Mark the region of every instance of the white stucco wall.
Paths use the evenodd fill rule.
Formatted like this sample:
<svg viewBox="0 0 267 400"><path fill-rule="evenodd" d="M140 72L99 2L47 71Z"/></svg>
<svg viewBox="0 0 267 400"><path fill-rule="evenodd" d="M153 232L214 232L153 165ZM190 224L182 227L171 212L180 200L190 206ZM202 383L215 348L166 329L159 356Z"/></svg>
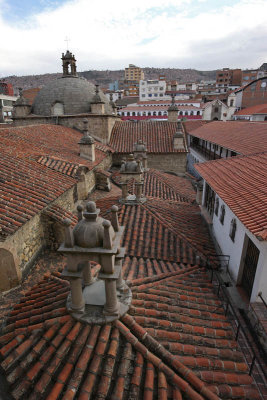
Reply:
<svg viewBox="0 0 267 400"><path fill-rule="evenodd" d="M229 270L234 281L238 284L241 282L243 268L243 264L246 253L247 237L251 239L260 252L255 278L250 302L259 301L258 292L262 291L264 299L267 299L267 241L260 241L244 226L227 205L227 204L223 202L221 198L217 196L219 199L219 209L218 216L213 215L213 225L212 230L217 242L221 248L222 254L230 255ZM229 236L232 218L235 218L237 226L235 237L234 243ZM225 205L225 211L224 224L222 225L220 221L220 211L221 205Z"/></svg>

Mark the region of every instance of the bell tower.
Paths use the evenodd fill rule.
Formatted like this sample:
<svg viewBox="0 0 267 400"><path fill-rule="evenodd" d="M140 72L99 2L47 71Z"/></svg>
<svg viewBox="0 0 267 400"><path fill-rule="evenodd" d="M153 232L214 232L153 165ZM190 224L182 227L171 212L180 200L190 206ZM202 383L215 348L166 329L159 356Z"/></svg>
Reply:
<svg viewBox="0 0 267 400"><path fill-rule="evenodd" d="M62 53L62 61L63 73L63 77L67 77L69 76L74 77L72 76L77 76L76 64L76 60L74 54L73 54L68 50L67 49L66 54Z"/></svg>

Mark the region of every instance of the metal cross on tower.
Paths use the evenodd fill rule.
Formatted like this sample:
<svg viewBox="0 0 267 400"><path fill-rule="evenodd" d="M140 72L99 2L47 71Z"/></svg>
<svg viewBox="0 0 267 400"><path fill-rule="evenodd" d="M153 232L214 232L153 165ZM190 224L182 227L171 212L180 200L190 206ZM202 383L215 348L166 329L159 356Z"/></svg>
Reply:
<svg viewBox="0 0 267 400"><path fill-rule="evenodd" d="M67 44L67 49L68 51L68 47L70 40L67 36L64 40Z"/></svg>

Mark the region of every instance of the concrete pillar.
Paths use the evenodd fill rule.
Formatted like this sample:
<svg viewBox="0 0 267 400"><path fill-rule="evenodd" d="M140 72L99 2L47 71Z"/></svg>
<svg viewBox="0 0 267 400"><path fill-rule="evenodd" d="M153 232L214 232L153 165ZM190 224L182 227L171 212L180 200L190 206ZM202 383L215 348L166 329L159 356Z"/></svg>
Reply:
<svg viewBox="0 0 267 400"><path fill-rule="evenodd" d="M127 183L125 182L123 183L122 184L122 199L125 200L127 199L128 194L128 190Z"/></svg>
<svg viewBox="0 0 267 400"><path fill-rule="evenodd" d="M137 183L139 182L135 182L135 188L136 200L140 200L142 196L142 194L143 182Z"/></svg>
<svg viewBox="0 0 267 400"><path fill-rule="evenodd" d="M84 264L83 269L83 282L85 286L87 286L91 285L94 281L94 279L92 277L91 266L90 261L86 261Z"/></svg>
<svg viewBox="0 0 267 400"><path fill-rule="evenodd" d="M82 292L82 279L80 278L69 277L71 290L71 308L75 311L83 311L85 303L84 300Z"/></svg>
<svg viewBox="0 0 267 400"><path fill-rule="evenodd" d="M102 312L106 315L119 315L119 306L117 298L116 281L116 279L105 278L105 286L106 302L104 306L104 311Z"/></svg>

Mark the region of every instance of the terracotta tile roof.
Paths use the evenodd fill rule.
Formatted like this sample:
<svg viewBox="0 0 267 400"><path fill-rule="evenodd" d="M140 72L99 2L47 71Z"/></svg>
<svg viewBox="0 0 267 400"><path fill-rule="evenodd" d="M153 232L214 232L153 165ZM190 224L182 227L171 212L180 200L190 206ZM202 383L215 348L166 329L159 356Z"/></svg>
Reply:
<svg viewBox="0 0 267 400"><path fill-rule="evenodd" d="M52 169L60 172L64 174L64 175L68 175L74 177L76 176L79 168L78 164L68 162L68 161L53 157L47 156L40 156L37 160L37 162L43 165Z"/></svg>
<svg viewBox="0 0 267 400"><path fill-rule="evenodd" d="M51 218L53 220L61 223L62 225L65 219L69 219L71 222L71 226L73 227L77 224L78 220L77 216L72 213L73 212L68 211L57 205L53 205L46 207L42 212L42 214L47 216Z"/></svg>
<svg viewBox="0 0 267 400"><path fill-rule="evenodd" d="M190 120L182 122L185 129L186 133L190 133L196 129L202 127L202 126L207 124L207 121L201 120Z"/></svg>
<svg viewBox="0 0 267 400"><path fill-rule="evenodd" d="M262 122L244 122L240 123L239 121L214 121L206 124L190 133L194 136L229 149L244 155L260 152L267 147L267 125Z"/></svg>
<svg viewBox="0 0 267 400"><path fill-rule="evenodd" d="M138 123L122 121L117 121L113 128L110 141L110 145L114 148L116 153L131 153L133 150L133 145L140 139L147 143L148 153L158 153L156 154L187 152L187 150L175 150L173 147L173 136L177 128L177 123L165 121L157 121L153 122L147 121L139 121Z"/></svg>
<svg viewBox="0 0 267 400"><path fill-rule="evenodd" d="M82 134L72 129L55 125L38 125L34 126L0 129L0 196L1 200L0 215L0 240L4 240L7 236L12 234L31 218L76 183L75 177L80 167L91 169L98 165L106 156L110 147L100 144L96 144L96 161L92 163L79 157L79 140Z"/></svg>
<svg viewBox="0 0 267 400"><path fill-rule="evenodd" d="M149 198L147 202L142 205L134 206L118 204L118 197L108 197L104 199L99 199L96 203L101 210L107 210L101 215L105 218L110 219L110 209L115 203L119 208L119 219L121 224L125 226L122 244L126 249L126 255L130 257L147 258L172 262L177 262L187 264L194 264L196 260L196 256L200 256L205 261L207 258L214 259L215 251L207 227L203 224L198 206L190 203L186 203Z"/></svg>
<svg viewBox="0 0 267 400"><path fill-rule="evenodd" d="M259 104L261 105L257 105L242 109L234 113L234 115L246 115L263 114L267 114L267 104Z"/></svg>
<svg viewBox="0 0 267 400"><path fill-rule="evenodd" d="M32 159L35 157L37 161L41 156L48 157L48 163L51 156L51 163L53 159L78 165L83 165L90 169L99 164L105 157L107 151L109 151L110 147L97 142L96 145L96 161L93 163L84 159L79 156L79 145L78 143L82 134L73 129L58 125L53 125L46 124L42 125L34 125L23 127L0 129L0 134L2 145L11 154L24 159L28 157Z"/></svg>
<svg viewBox="0 0 267 400"><path fill-rule="evenodd" d="M217 400L221 398L232 399L258 399L259 395L252 383L252 379L248 374L248 369L234 339L230 324L226 319L222 305L214 294L206 272L197 265L187 269L181 269L142 280L133 280L133 300L129 313L111 325L89 325L75 321L67 312L65 306L66 298L69 292L69 284L56 273L46 277L29 291L14 308L0 338L1 367L6 377L13 398L17 399L28 398L32 400L37 398L64 399L169 399Z"/></svg>
<svg viewBox="0 0 267 400"><path fill-rule="evenodd" d="M155 169L150 168L144 175L144 195L147 196L160 198L168 200L172 200L190 202L194 202L196 197L195 192L190 181L180 177L162 172ZM120 173L121 172L117 171L112 174L112 179L119 185L121 181ZM128 187L130 188L130 192L133 193L133 186L134 181L128 181Z"/></svg>
<svg viewBox="0 0 267 400"><path fill-rule="evenodd" d="M1 200L0 215L0 240L4 240L8 235L12 234L37 213L75 184L75 180L72 178L51 170L29 159L27 160L17 158L13 155L5 154L3 143L0 143L0 169L1 173L0 182L0 196ZM60 180L60 185L57 184Z"/></svg>
<svg viewBox="0 0 267 400"><path fill-rule="evenodd" d="M261 240L267 240L267 152L260 154L223 159L195 165L196 169L212 188L230 208L237 217L245 226L251 232Z"/></svg>

